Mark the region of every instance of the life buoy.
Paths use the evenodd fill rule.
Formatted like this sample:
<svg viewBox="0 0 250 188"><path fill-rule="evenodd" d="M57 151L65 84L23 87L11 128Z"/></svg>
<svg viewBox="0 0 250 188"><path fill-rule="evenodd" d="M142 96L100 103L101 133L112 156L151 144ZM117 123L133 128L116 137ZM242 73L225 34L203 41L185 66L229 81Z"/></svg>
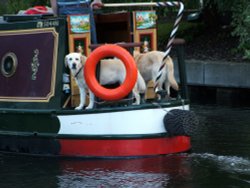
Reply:
<svg viewBox="0 0 250 188"><path fill-rule="evenodd" d="M137 70L136 65L134 59L127 50L117 45L111 44L106 44L104 45L99 47L94 50L87 59L87 60L84 66L84 74L85 80L88 86L93 93L98 97L104 100L110 101L119 100L123 98L129 94L132 90L136 82L137 78ZM102 86L101 86L96 77L96 69L97 65L101 59L105 58L106 57L116 57L120 59L123 63L125 65L126 71L126 76L124 82L118 87L113 89L109 89Z"/></svg>

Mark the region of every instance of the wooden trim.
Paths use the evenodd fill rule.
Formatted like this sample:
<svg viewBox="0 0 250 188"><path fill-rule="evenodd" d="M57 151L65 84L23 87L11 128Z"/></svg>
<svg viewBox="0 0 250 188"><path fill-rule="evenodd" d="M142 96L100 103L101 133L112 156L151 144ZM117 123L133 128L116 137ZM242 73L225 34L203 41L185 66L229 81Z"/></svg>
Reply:
<svg viewBox="0 0 250 188"><path fill-rule="evenodd" d="M157 50L157 28L143 29L137 29L136 24L136 12L137 12L139 11L134 11L133 14L133 28L134 38L134 42L143 42L141 43L145 42L140 40L141 35L150 35L151 37L151 45L150 43L151 49L149 50ZM135 51L141 51L141 48L136 46Z"/></svg>
<svg viewBox="0 0 250 188"><path fill-rule="evenodd" d="M75 52L77 52L76 45L77 45L76 42L77 41L83 45L81 45L83 48L83 54L88 57L91 51L88 47L91 43L91 34L89 29L89 32L77 33L75 33L71 32L70 28L71 28L70 20L70 16L78 16L78 15L69 15L67 16L68 26L68 35L69 51L70 53ZM74 107L78 106L79 104L79 89L75 81L74 76L71 75L70 77L71 95L71 106ZM86 15L87 14L83 14L81 15ZM81 14L79 14L80 17Z"/></svg>
<svg viewBox="0 0 250 188"><path fill-rule="evenodd" d="M142 35L150 35L151 39L151 45L150 43L151 49L150 48L151 52L153 50L157 50L157 36L156 29L148 29L144 30L135 30L134 33L134 42L145 42L140 40L140 39ZM135 48L136 51L140 51L141 49L138 47Z"/></svg>
<svg viewBox="0 0 250 188"><path fill-rule="evenodd" d="M76 42L77 41L81 41L81 39L84 45L83 48L83 53L86 57L87 56L90 54L90 49L88 47L90 44L90 33L87 33L83 34L73 34L69 35L69 52L76 52L76 47L75 49L76 45L75 46Z"/></svg>

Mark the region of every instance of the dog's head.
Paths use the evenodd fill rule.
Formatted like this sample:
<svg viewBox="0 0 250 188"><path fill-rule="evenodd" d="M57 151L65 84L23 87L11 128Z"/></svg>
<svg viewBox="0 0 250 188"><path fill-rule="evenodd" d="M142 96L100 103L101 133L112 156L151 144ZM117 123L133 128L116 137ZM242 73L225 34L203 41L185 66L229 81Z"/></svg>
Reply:
<svg viewBox="0 0 250 188"><path fill-rule="evenodd" d="M83 67L85 63L87 58L79 53L75 53L75 52L73 53L68 53L70 54L66 55L65 60L65 64L66 68L68 66L73 73L76 72Z"/></svg>

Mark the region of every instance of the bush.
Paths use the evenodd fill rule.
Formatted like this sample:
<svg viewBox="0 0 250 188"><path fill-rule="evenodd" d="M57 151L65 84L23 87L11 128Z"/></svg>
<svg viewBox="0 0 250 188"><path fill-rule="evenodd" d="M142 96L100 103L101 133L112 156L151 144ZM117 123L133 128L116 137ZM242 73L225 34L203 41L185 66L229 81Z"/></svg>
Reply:
<svg viewBox="0 0 250 188"><path fill-rule="evenodd" d="M239 44L237 50L237 51L242 52L245 54L244 58L250 59L250 9L249 0L204 0L205 4L205 8L212 8L213 13L214 12L218 12L222 13L226 11L230 11L232 14L232 20L230 25L234 28L233 29L232 35L238 37L239 37Z"/></svg>
<svg viewBox="0 0 250 188"><path fill-rule="evenodd" d="M239 51L243 51L245 56L243 57L249 59L250 59L250 7L249 3L245 0L241 1L242 2L238 4L234 7L233 12L234 10L232 25L234 28L234 30L232 34L239 37L240 41L238 48Z"/></svg>
<svg viewBox="0 0 250 188"><path fill-rule="evenodd" d="M192 23L183 21L183 22L180 23L177 33L176 38L184 38L187 43L192 41L196 36L202 32L204 27L202 23ZM168 42L169 37L171 32L173 28L173 24L175 23L161 23L161 21L158 25L158 34L157 32L158 40L158 49L162 50L164 51Z"/></svg>

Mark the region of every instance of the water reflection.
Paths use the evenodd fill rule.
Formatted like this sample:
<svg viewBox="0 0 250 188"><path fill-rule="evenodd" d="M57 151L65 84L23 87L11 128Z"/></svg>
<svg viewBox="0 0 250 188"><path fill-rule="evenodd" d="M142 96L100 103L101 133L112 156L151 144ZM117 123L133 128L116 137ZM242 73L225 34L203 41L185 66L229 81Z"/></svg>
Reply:
<svg viewBox="0 0 250 188"><path fill-rule="evenodd" d="M173 180L182 182L186 181L190 178L191 172L190 165L188 161L187 155L181 154L183 155L177 155L154 157L144 158L130 159L96 160L86 160L82 161L70 160L60 162L60 167L62 170L62 175L58 176L58 179L60 179L59 186L62 187L82 187L84 182L84 187L165 187L171 185Z"/></svg>
<svg viewBox="0 0 250 188"><path fill-rule="evenodd" d="M247 158L240 157L234 156L224 156L220 155L220 156L212 154L206 153L202 154L191 154L190 157L206 161L210 162L217 166L222 170L232 173L240 173L248 175L250 175L250 160Z"/></svg>
<svg viewBox="0 0 250 188"><path fill-rule="evenodd" d="M247 157L250 156L250 108L233 108L217 106L193 106L193 109L199 117L200 121L200 125L196 135L193 139L192 145L194 150L201 153L211 153L221 155L226 155Z"/></svg>
<svg viewBox="0 0 250 188"><path fill-rule="evenodd" d="M58 165L57 160L52 159L48 158L35 157L16 155L4 154L0 156L0 188L26 188L31 187L42 188L46 187L50 188L57 187L57 177L54 175L59 173Z"/></svg>
<svg viewBox="0 0 250 188"><path fill-rule="evenodd" d="M192 184L196 187L242 187L242 188L246 187L250 187L250 161L248 158L244 158L235 156L228 156L216 155L208 153L198 154L193 153L188 157L192 157L192 170L194 173L194 178Z"/></svg>

